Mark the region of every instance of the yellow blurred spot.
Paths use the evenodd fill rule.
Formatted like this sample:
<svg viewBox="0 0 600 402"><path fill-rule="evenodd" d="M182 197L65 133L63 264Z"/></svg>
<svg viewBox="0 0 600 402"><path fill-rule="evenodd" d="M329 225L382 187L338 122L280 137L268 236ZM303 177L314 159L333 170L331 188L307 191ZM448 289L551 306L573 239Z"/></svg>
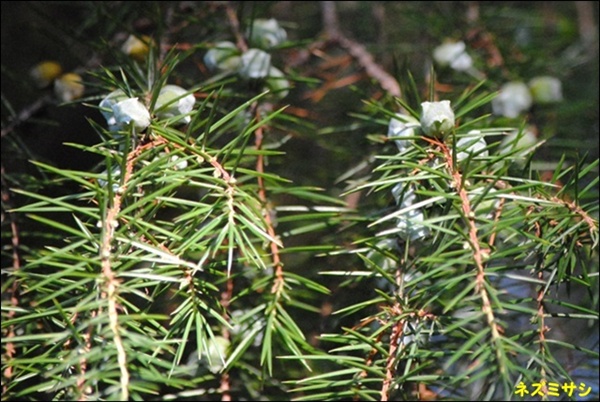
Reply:
<svg viewBox="0 0 600 402"><path fill-rule="evenodd" d="M85 88L81 81L82 81L82 77L75 73L66 73L58 78L55 82L54 86L55 94L61 101L65 102L69 102L79 98L83 95Z"/></svg>
<svg viewBox="0 0 600 402"><path fill-rule="evenodd" d="M154 43L151 37L144 35L140 37L130 35L120 48L126 54L138 61L144 61L149 53L149 46Z"/></svg>
<svg viewBox="0 0 600 402"><path fill-rule="evenodd" d="M62 74L62 66L58 62L52 61L42 61L33 67L29 72L31 77L35 82L36 86L40 88L44 88L48 86L58 77Z"/></svg>

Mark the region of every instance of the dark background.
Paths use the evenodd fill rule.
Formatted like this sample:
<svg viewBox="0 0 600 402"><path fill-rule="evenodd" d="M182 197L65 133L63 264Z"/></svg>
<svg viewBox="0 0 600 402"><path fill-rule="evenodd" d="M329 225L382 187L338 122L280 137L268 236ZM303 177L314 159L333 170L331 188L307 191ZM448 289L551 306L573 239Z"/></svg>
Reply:
<svg viewBox="0 0 600 402"><path fill-rule="evenodd" d="M366 47L385 70L400 78L403 65L409 68L418 83L424 84L432 49L446 39L464 40L479 69L489 77L488 89L495 90L504 82L512 80L527 81L537 75L554 75L562 81L565 100L561 104L535 108L524 118L535 124L548 144L538 156L549 161L555 160L563 153L589 152L590 159L598 158L598 53L597 30L598 2L363 2L336 2L342 31ZM41 91L34 86L28 74L31 67L42 60L55 60L61 63L65 71L85 71L86 66L111 63L101 43L116 39L125 32L168 32L163 25L148 22L167 17L168 13L191 13L186 29L170 34L169 41L212 41L225 30L221 27L193 27L193 14L200 16L214 6L209 2L99 2L49 2L2 2L2 121L4 127L14 114L29 106L52 89ZM343 84L324 89L298 84L285 101L302 110L313 124L284 146L288 155L283 174L301 182L331 187L338 176L353 165L366 149L374 149L363 131L347 129L350 113L360 110L364 99L369 96L381 97L381 92L351 59L335 64L335 59L346 56L338 47L325 47L329 59L311 59L286 71L318 78L327 84L353 75L352 86ZM33 117L11 134L25 145L33 157L49 161L65 168L88 168L95 161L78 151L61 145L65 142L95 143L98 139L85 118L100 119L97 110L81 105L49 105L37 110ZM240 14L276 18L284 25L291 40L301 40L310 43L320 39L324 30L319 2L242 2ZM8 172L27 168L20 159L17 165L3 139L2 160ZM476 32L483 32L503 57L502 64L493 66L482 37ZM316 136L314 131L333 126L333 134ZM296 52L288 52L283 64L293 65ZM85 95L94 98L94 88L88 88ZM439 79L443 83L445 71L439 71ZM474 8L479 17L473 21ZM326 64L333 59L333 68Z"/></svg>

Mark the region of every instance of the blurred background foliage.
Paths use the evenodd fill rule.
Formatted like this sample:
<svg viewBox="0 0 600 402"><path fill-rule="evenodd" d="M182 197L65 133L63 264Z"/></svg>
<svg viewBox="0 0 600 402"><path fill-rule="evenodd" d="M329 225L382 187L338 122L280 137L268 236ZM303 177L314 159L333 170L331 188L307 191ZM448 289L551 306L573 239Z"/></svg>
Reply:
<svg viewBox="0 0 600 402"><path fill-rule="evenodd" d="M401 78L404 71L411 71L418 86L423 87L428 73L432 50L446 39L464 40L471 49L477 64L485 73L492 88L513 80L527 80L539 75L554 75L563 82L565 102L560 105L531 111L530 121L544 123L539 136L550 141L547 156L566 150L574 152L589 151L591 159L598 155L598 62L596 34L597 3L591 2L502 2L496 3L458 2L354 2L337 2L341 29L366 47L381 65L394 76ZM18 112L42 95L31 81L28 72L39 60L58 60L66 71L104 64L109 65L116 60L107 59L106 47L114 46L125 32L150 33L169 42L194 46L211 43L228 30L225 21L205 16L216 12L210 2L160 3L156 2L2 2L2 92L11 95L5 105ZM291 141L284 146L289 155L284 167L296 181L321 184L328 189L371 145L362 131L343 127L350 112L361 110L364 98L385 96L342 49L330 46L323 55L312 56L308 59L298 46L281 55L286 71L322 80L320 84L297 83L287 102L306 115L309 124ZM33 123L42 122L47 124L29 124L20 139L35 150L35 154L66 167L83 164L80 153L60 145L70 139L90 144L96 139L84 117L94 113L75 113L72 107L49 107L39 111ZM247 16L271 16L282 22L291 40L308 44L325 37L319 2L241 2L238 13ZM208 73L197 68L203 52L198 51L178 73L190 81L203 78ZM317 161L336 161L324 169L312 169L301 150L309 150L315 166L324 166ZM179 26L168 26L168 19L176 20ZM65 130L60 124L69 121L69 129ZM325 131L332 135L320 135Z"/></svg>
<svg viewBox="0 0 600 402"><path fill-rule="evenodd" d="M548 155L565 150L576 152L589 151L591 159L598 155L598 105L597 4L593 2L506 2L488 3L468 2L337 2L341 30L365 46L386 71L399 79L409 70L420 89L426 81L433 49L446 39L466 41L477 64L490 81L489 86L496 89L504 82L515 80L527 81L537 75L553 75L562 81L565 101L560 105L533 110L529 119L544 124L539 136L549 140ZM194 46L211 43L228 31L225 20L205 17L217 11L211 2L2 2L2 89L12 109L17 112L42 96L27 74L34 64L43 60L58 60L66 71L114 63L106 49L122 40L125 33L152 34L169 42ZM364 98L385 96L343 49L328 46L325 53L307 58L301 47L292 48L280 56L287 72L320 79L322 84L298 82L286 102L306 115L308 124L297 137L284 146L289 158L284 167L298 181L322 184L327 188L372 145L362 131L343 127L351 112L361 110ZM36 154L66 167L82 164L81 153L60 145L69 140L92 143L96 139L84 117L93 113L81 106L43 108L35 118L27 127L20 139L27 145L34 144ZM290 40L309 45L325 37L319 2L283 2L241 2L238 13L247 18L254 16L275 17L286 28ZM205 77L208 73L196 67L204 53L200 49L178 72L189 81ZM310 169L311 164L295 158L307 154L299 150L309 150L313 160L336 161L324 169ZM87 113L74 113L73 107L82 107ZM180 26L168 26L169 19L176 21ZM60 124L69 121L69 129L65 130ZM452 87L442 87L442 91L451 91ZM439 81L443 83L444 75L440 72ZM320 135L325 131L332 135Z"/></svg>
<svg viewBox="0 0 600 402"><path fill-rule="evenodd" d="M91 85L86 86L86 100L95 104L104 93L84 72L121 63L116 49L130 33L150 35L164 46L173 46L189 55L175 70L172 80L190 87L211 77L202 59L209 46L232 35L220 3L228 3L242 22L256 18L275 18L287 31L290 44L273 57L292 82L291 92L279 103L290 117L290 127L271 130L269 141L280 144L286 156L269 161L268 170L298 184L323 188L327 195L343 198L350 206L371 210L380 202L361 193L344 196L349 171L366 173L375 154L394 147L376 139L386 135L387 119L364 118L371 111L364 101L373 100L394 113L399 108L394 99L334 37L320 2L288 1L260 2L229 2L45 1L1 2L2 12L2 151L3 186L36 189L41 175L28 161L41 161L65 169L89 170L102 160L63 143L95 144L98 137L87 119L102 123L100 112L81 103L62 105L52 100L52 88L39 89L30 79L29 70L41 60L57 60L65 71L78 71ZM379 65L400 83L403 90L414 84L421 99L428 99L433 49L448 39L465 42L478 70L485 76L484 90L495 91L508 81L527 81L538 75L552 75L562 81L564 100L558 104L533 106L526 114L516 119L498 120L497 125L535 125L538 137L547 141L536 155L536 162L552 164L564 154L571 163L581 156L591 162L599 157L598 82L598 2L478 2L474 1L422 2L335 1L340 33L365 47ZM342 325L330 316L331 311L370 291L357 287L352 292L336 291L339 279L319 276L318 272L337 265L342 270L355 263L346 256L319 258L309 253L284 256L287 269L296 270L334 290L331 295L313 302L322 309L320 315L300 315L297 321L311 338ZM474 78L439 68L434 88L440 98L455 98ZM329 231L308 234L296 241L306 244L349 244L361 234L332 227ZM3 204L3 267L10 266L10 236L6 236ZM61 187L52 189L53 195L66 194L76 189L67 182ZM271 196L274 204L287 202L286 193ZM23 201L15 193L9 201L14 208ZM23 110L26 117L11 125ZM34 231L36 227L22 227L21 232Z"/></svg>

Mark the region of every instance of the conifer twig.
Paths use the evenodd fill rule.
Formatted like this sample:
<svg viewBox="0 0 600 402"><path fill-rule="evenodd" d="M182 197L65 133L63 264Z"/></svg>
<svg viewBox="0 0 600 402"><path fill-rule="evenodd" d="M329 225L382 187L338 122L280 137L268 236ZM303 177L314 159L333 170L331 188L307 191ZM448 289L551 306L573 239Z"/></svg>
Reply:
<svg viewBox="0 0 600 402"><path fill-rule="evenodd" d="M381 401L388 401L390 396L390 390L396 373L397 351L399 347L399 343L402 337L405 320L398 320L392 327L392 332L390 336L389 342L388 355L385 367L385 377L382 384L381 395ZM400 305L397 302L391 309L393 316L398 316L402 313Z"/></svg>
<svg viewBox="0 0 600 402"><path fill-rule="evenodd" d="M256 170L259 174L257 178L258 184L258 196L265 211L263 215L267 226L267 232L272 239L276 239L277 236L275 231L273 222L271 218L271 212L269 209L269 204L264 181L263 179L264 169L264 158L262 154L257 155ZM275 272L275 283L273 284L272 293L278 293L284 282L283 273L283 266L280 255L278 243L272 241L270 242L271 256ZM264 135L263 134L263 127L261 126L255 130L255 146L256 150L262 149ZM260 114L257 110L255 114L257 120L260 119Z"/></svg>
<svg viewBox="0 0 600 402"><path fill-rule="evenodd" d="M453 179L453 185L457 192L461 201L461 207L468 229L469 241L473 254L473 259L477 270L475 291L479 294L482 304L481 308L487 320L488 325L491 331L492 339L494 343L501 338L501 331L496 320L489 295L485 286L485 276L484 254L489 253L489 250L483 250L478 239L478 232L470 202L463 177L461 173L453 164L452 152L445 143L434 139L424 137L422 138L428 142L439 147L443 154L449 171ZM501 374L506 375L506 367L504 366L500 348L496 348L496 352Z"/></svg>

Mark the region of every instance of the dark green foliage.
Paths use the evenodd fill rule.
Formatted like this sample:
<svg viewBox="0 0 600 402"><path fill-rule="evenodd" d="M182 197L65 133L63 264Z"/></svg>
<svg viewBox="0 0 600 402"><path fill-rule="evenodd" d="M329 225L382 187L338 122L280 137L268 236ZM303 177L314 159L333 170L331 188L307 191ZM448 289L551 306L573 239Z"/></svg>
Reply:
<svg viewBox="0 0 600 402"><path fill-rule="evenodd" d="M3 30L2 189L2 400L524 400L516 391L523 385L532 393L535 383L582 384L569 396L560 388L561 400L598 399L598 150L588 133L597 126L597 43L584 38L582 17L571 3L336 2L341 31L366 47L391 75L381 76L352 40L318 35L337 31L326 17L328 2L38 2L27 6L3 4L3 25L8 11L20 11L44 28L23 36L24 47L51 37L55 44L34 57L57 59L84 78L85 96L72 102L61 102L50 88L35 89L20 62L8 62L4 52L18 50ZM515 117L500 116L493 105L504 83L542 75L560 78L564 100L549 104L534 103ZM432 61L433 49L448 39L465 41L474 66L464 71ZM423 101L438 107L447 99L453 112L451 129L436 133ZM273 16L284 30L262 38L256 21ZM128 55L122 47L132 33L148 50ZM381 90L389 79L399 82L401 97ZM183 88L182 92L163 94L169 84Z"/></svg>

